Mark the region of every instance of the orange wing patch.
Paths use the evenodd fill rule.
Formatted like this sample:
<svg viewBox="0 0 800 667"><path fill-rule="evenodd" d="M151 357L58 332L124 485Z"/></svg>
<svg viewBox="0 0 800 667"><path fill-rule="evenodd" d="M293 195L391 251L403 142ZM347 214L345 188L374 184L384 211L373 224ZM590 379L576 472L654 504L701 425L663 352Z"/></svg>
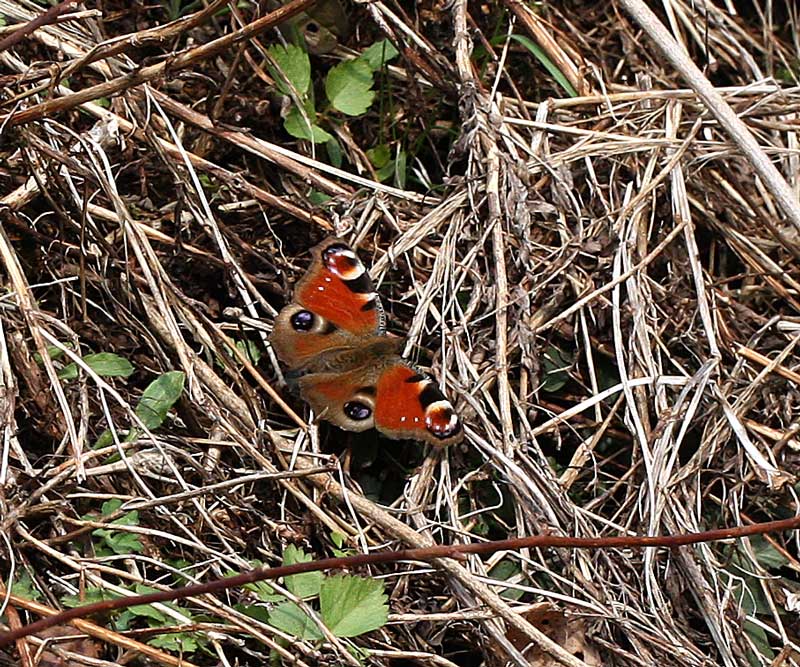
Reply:
<svg viewBox="0 0 800 667"><path fill-rule="evenodd" d="M375 424L378 429L391 437L399 438L422 439L432 444L442 446L458 442L464 437L460 421L451 403L444 397L431 380L407 365L399 363L387 368L381 375L377 384L377 395L375 409Z"/></svg>
<svg viewBox="0 0 800 667"><path fill-rule="evenodd" d="M373 335L382 332L384 316L379 299L363 264L353 250L344 244L334 239L314 248L314 262L308 274L298 285L295 298L299 304L327 320L335 326L359 336Z"/></svg>

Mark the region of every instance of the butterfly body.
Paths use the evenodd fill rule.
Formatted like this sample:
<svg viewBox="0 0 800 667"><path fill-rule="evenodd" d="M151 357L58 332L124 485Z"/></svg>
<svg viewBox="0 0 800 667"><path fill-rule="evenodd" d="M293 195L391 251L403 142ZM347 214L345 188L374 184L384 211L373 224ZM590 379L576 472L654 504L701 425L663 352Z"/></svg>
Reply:
<svg viewBox="0 0 800 667"><path fill-rule="evenodd" d="M402 339L386 334L384 309L363 264L351 248L338 239L329 239L312 249L313 260L309 270L296 286L292 303L286 306L276 318L271 343L279 359L290 368L287 377L318 416L346 430L359 431L375 428L388 437L418 439L441 447L463 440L461 423L453 407L432 381L399 355Z"/></svg>

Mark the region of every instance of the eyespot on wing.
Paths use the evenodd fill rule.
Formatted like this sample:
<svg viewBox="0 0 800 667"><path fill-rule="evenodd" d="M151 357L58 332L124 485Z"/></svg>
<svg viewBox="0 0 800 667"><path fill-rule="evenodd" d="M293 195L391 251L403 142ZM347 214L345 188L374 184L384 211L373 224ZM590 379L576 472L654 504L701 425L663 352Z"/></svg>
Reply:
<svg viewBox="0 0 800 667"><path fill-rule="evenodd" d="M436 446L446 446L460 442L463 438L463 430L461 422L452 404L439 390L432 380L402 361L385 369L377 382L377 395L375 407L375 424L377 429L390 438L400 439L404 438L420 440Z"/></svg>

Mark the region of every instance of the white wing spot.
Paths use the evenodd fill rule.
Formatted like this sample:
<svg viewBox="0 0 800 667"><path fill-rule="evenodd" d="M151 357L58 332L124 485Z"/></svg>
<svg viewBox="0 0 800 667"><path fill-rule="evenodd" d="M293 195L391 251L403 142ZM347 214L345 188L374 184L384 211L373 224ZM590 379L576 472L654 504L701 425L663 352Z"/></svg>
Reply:
<svg viewBox="0 0 800 667"><path fill-rule="evenodd" d="M318 291L322 291L321 292L325 290L326 289L322 286L318 286Z"/></svg>
<svg viewBox="0 0 800 667"><path fill-rule="evenodd" d="M420 417L414 417L414 422L417 423L420 421L419 418Z"/></svg>
<svg viewBox="0 0 800 667"><path fill-rule="evenodd" d="M406 416L401 416L400 421L401 423L406 421Z"/></svg>
<svg viewBox="0 0 800 667"><path fill-rule="evenodd" d="M326 276L325 279L324 277L325 282L331 282L332 280L331 278Z"/></svg>

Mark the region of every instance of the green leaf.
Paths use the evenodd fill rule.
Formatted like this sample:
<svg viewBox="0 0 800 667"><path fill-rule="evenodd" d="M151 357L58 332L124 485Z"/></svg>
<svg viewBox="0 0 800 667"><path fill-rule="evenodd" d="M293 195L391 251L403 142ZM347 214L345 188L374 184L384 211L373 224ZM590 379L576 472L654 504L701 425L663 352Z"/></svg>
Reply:
<svg viewBox="0 0 800 667"><path fill-rule="evenodd" d="M344 557L356 554L355 550L346 547L347 537L343 534L333 530L330 535L331 540L335 546L332 550L334 557Z"/></svg>
<svg viewBox="0 0 800 667"><path fill-rule="evenodd" d="M107 529L97 529L91 533L92 535L101 539L103 545L107 547L113 553L119 555L124 555L142 552L143 546L138 535L119 531L115 531Z"/></svg>
<svg viewBox="0 0 800 667"><path fill-rule="evenodd" d="M522 35L512 34L510 38L524 46L543 65L558 84L564 89L568 96L573 97L578 97L577 93L566 77L562 73L543 51L533 41L527 37Z"/></svg>
<svg viewBox="0 0 800 667"><path fill-rule="evenodd" d="M304 573L287 576L285 579L286 588L294 595L299 598L303 599L319 595L323 576L322 572L318 571ZM310 562L312 558L311 554L306 554L300 549L293 545L289 545L285 550L283 556L283 565L291 565L297 563Z"/></svg>
<svg viewBox="0 0 800 667"><path fill-rule="evenodd" d="M387 165L391 159L391 152L389 146L385 144L380 144L372 148L367 150L366 154L375 169L379 169Z"/></svg>
<svg viewBox="0 0 800 667"><path fill-rule="evenodd" d="M258 363L262 354L261 350L255 341L247 340L241 341L240 339L235 345L238 351L254 365Z"/></svg>
<svg viewBox="0 0 800 667"><path fill-rule="evenodd" d="M260 600L266 602L285 601L285 595L276 593L270 584L265 581L259 581L243 585L244 589L252 592ZM263 568L264 564L261 560L255 559L248 562L253 569ZM236 575L240 573L232 570L227 570L223 576L228 577Z"/></svg>
<svg viewBox="0 0 800 667"><path fill-rule="evenodd" d="M331 69L328 74L325 81L325 88L327 96L334 108L343 113L353 116L357 116L366 112L375 97L375 91L371 89L373 82L372 71L367 63L361 59L356 59L343 62Z"/></svg>
<svg viewBox="0 0 800 667"><path fill-rule="evenodd" d="M58 346L46 346L46 353L50 359L54 360L59 358L65 354L64 349ZM42 364L42 358L39 352L34 352L33 358L36 363L40 365ZM71 349L74 346L69 342L63 343L63 348Z"/></svg>
<svg viewBox="0 0 800 667"><path fill-rule="evenodd" d="M121 597L120 595L102 588L92 587L84 589L83 594L67 595L61 598L62 604L67 607L76 607L97 602L114 599Z"/></svg>
<svg viewBox="0 0 800 667"><path fill-rule="evenodd" d="M315 143L325 143L334 139L331 135L316 124L316 112L307 113L307 121L295 106L289 112L284 120L284 129L292 136L299 139L309 140Z"/></svg>
<svg viewBox="0 0 800 667"><path fill-rule="evenodd" d="M181 654L189 654L194 653L200 648L198 640L194 633L169 633L156 636L157 637L147 640L147 644L161 649Z"/></svg>
<svg viewBox="0 0 800 667"><path fill-rule="evenodd" d="M316 206L321 206L323 205L332 199L331 196L319 191L315 190L311 190L307 195L308 201L312 204Z"/></svg>
<svg viewBox="0 0 800 667"><path fill-rule="evenodd" d="M154 627L158 627L166 625L169 623L169 618L166 613L161 611L151 604L145 604L143 605L135 605L129 608L129 611L136 617L146 618L155 623Z"/></svg>
<svg viewBox="0 0 800 667"><path fill-rule="evenodd" d="M248 340L239 340L235 342L235 347L238 352L254 365L257 364L261 357L261 351L256 342ZM225 349L227 359L232 363L239 366L239 357L235 355L228 345ZM217 356L216 361L219 366L223 366L222 362Z"/></svg>
<svg viewBox="0 0 800 667"><path fill-rule="evenodd" d="M292 44L285 45L274 45L269 48L268 52L274 60L275 65L269 64L268 68L270 73L275 80L279 91L285 95L290 95L291 86L302 98L308 92L311 80L311 68L308 54L299 46Z"/></svg>
<svg viewBox="0 0 800 667"><path fill-rule="evenodd" d="M101 539L97 549L99 555L108 555L113 554L124 555L132 553L138 553L144 550L139 535L105 528L100 528L92 532L93 536ZM139 518L138 511L134 510L112 521L112 525L123 525L134 526L139 525ZM122 503L119 499L112 499L103 503L101 510L102 517L110 515L119 509ZM91 520L95 517L88 515L84 519Z"/></svg>
<svg viewBox="0 0 800 667"><path fill-rule="evenodd" d="M128 377L133 373L135 369L127 359L113 353L103 352L104 353L91 354L87 355L82 358L83 362L98 375L102 377ZM77 364L73 362L65 367L58 373L58 378L66 380L71 380L78 377L78 369Z"/></svg>
<svg viewBox="0 0 800 667"><path fill-rule="evenodd" d="M387 622L388 614L387 597L384 592L382 583L376 580L348 575L336 575L324 579L320 592L321 617L326 626L338 637L354 637L381 627Z"/></svg>
<svg viewBox="0 0 800 667"><path fill-rule="evenodd" d="M115 442L111 430L105 429L98 438L94 445L91 446L92 450L98 450L111 445Z"/></svg>
<svg viewBox="0 0 800 667"><path fill-rule="evenodd" d="M385 39L377 42L368 48L359 57L367 63L371 70L376 71L389 61L395 58L399 53L396 47L388 40Z"/></svg>
<svg viewBox="0 0 800 667"><path fill-rule="evenodd" d="M11 592L16 596L30 600L38 600L42 599L42 595L35 586L31 578L27 572L23 571L14 579Z"/></svg>
<svg viewBox="0 0 800 667"><path fill-rule="evenodd" d="M557 347L550 345L545 352L542 364L543 374L543 381L540 389L550 393L559 391L569 381L569 376L566 369L570 367L570 362L566 354Z"/></svg>
<svg viewBox="0 0 800 667"><path fill-rule="evenodd" d="M341 146L334 136L326 144L326 148L329 160L331 165L338 168L341 168L343 161L343 154Z"/></svg>
<svg viewBox="0 0 800 667"><path fill-rule="evenodd" d="M774 660L775 654L769 642L768 636L763 628L750 621L745 620L743 624L743 629L753 643L756 649L765 660L769 662ZM755 667L759 667L764 663L756 656L748 654L748 661Z"/></svg>
<svg viewBox="0 0 800 667"><path fill-rule="evenodd" d="M491 569L489 573L491 577L497 580L507 581L521 572L521 566L516 562L508 559L504 559L498 563ZM503 590L499 592L500 596L512 600L518 600L524 595L524 591L511 587Z"/></svg>
<svg viewBox="0 0 800 667"><path fill-rule="evenodd" d="M782 567L788 564L789 560L773 546L762 536L754 536L749 538L751 546L755 555L757 562L763 567L767 569L774 569Z"/></svg>
<svg viewBox="0 0 800 667"><path fill-rule="evenodd" d="M394 182L395 186L401 189L404 189L406 184L406 173L407 155L404 150L399 150L394 162Z"/></svg>
<svg viewBox="0 0 800 667"><path fill-rule="evenodd" d="M110 515L117 511L122 505L122 500L116 498L105 501L101 507L101 515L106 516Z"/></svg>
<svg viewBox="0 0 800 667"><path fill-rule="evenodd" d="M172 623L171 617L167 613L160 610L151 604L130 606L129 610L137 616L148 619L151 627L160 627ZM144 595L156 592L160 589L137 583L134 588L134 592L138 595ZM191 613L187 610L183 609L177 604L173 602L162 602L162 604L191 618Z"/></svg>
<svg viewBox="0 0 800 667"><path fill-rule="evenodd" d="M274 608L269 615L269 623L274 627L287 633L299 638L309 640L318 640L323 638L322 634L314 621L296 604L292 602L286 602Z"/></svg>
<svg viewBox="0 0 800 667"><path fill-rule="evenodd" d="M250 617L265 623L269 623L270 611L264 606L240 604L234 605L234 609Z"/></svg>
<svg viewBox="0 0 800 667"><path fill-rule="evenodd" d="M163 423L169 410L179 398L183 390L185 375L182 371L171 371L161 375L148 385L138 403L135 412L149 430L155 429Z"/></svg>

